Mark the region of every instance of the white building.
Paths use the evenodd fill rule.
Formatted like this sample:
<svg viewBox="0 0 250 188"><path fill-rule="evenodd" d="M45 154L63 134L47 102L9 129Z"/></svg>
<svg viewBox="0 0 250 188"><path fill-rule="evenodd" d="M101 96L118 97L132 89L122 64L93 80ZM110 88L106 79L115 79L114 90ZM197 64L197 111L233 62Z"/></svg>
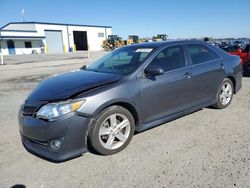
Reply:
<svg viewBox="0 0 250 188"><path fill-rule="evenodd" d="M87 25L67 24L55 23L33 22L11 22L0 28L0 49L3 55L16 54L48 53L58 53L78 51L85 50L98 51L103 49L101 45L102 45L103 40L107 39L108 35L112 35L112 27L108 26Z"/></svg>

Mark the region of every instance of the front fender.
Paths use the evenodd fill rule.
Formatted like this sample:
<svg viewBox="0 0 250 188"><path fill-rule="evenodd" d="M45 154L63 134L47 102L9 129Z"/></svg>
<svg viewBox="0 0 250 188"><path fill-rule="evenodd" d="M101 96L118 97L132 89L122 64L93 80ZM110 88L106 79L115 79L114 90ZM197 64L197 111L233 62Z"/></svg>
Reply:
<svg viewBox="0 0 250 188"><path fill-rule="evenodd" d="M110 106L120 104L126 104L133 107L137 113L139 112L138 107L137 108L136 104L133 103L133 101L123 98L116 98L118 99L113 99L104 103L100 106L96 110L92 115L92 116L96 116L104 109Z"/></svg>
<svg viewBox="0 0 250 188"><path fill-rule="evenodd" d="M82 97L87 100L86 101L84 105L78 110L78 113L89 117L94 117L98 115L102 110L114 104L126 104L134 108L140 118L140 113L139 92L139 88L137 85L137 80L130 80L130 81L114 84L116 85L110 85L101 89L88 94L88 95Z"/></svg>

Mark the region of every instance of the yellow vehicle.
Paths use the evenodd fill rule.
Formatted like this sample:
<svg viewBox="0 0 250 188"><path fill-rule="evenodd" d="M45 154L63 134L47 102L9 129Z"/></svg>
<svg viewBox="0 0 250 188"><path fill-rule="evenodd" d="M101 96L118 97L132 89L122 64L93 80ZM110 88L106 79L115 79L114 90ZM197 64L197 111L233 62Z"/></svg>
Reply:
<svg viewBox="0 0 250 188"><path fill-rule="evenodd" d="M140 38L139 40L139 44L140 43L148 42L148 40L144 38Z"/></svg>
<svg viewBox="0 0 250 188"><path fill-rule="evenodd" d="M139 43L139 36L135 35L129 35L129 37L127 41L126 42L127 46L128 45L135 43Z"/></svg>
<svg viewBox="0 0 250 188"><path fill-rule="evenodd" d="M122 38L117 35L108 35L108 39L103 41L102 47L106 50L113 50L122 46L124 46L124 40L123 42Z"/></svg>
<svg viewBox="0 0 250 188"><path fill-rule="evenodd" d="M157 36L153 36L152 40L155 41L166 41L168 36L165 34L158 34Z"/></svg>

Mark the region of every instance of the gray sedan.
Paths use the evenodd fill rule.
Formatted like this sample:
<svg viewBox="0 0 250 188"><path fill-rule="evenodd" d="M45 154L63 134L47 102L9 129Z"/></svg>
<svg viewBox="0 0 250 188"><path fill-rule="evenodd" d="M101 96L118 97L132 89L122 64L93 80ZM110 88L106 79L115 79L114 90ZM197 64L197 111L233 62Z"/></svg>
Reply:
<svg viewBox="0 0 250 188"><path fill-rule="evenodd" d="M185 41L156 42L131 45L120 48L112 52L95 62L76 71L62 74L48 78L40 83L28 97L20 108L19 117L20 132L23 144L28 151L44 158L54 161L61 161L76 157L89 150L104 155L114 154L124 149L130 142L135 131L139 132L206 107L211 106L221 109L227 107L231 102L234 94L238 92L242 85L242 69L239 57L230 55L218 48L201 41Z"/></svg>

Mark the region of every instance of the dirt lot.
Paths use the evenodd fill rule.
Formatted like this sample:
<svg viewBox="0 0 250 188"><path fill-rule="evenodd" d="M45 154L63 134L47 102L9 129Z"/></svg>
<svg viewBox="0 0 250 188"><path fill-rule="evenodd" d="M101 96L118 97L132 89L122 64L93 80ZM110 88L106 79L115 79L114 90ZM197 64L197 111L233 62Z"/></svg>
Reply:
<svg viewBox="0 0 250 188"><path fill-rule="evenodd" d="M27 187L149 187L250 187L250 78L243 78L243 89L235 96L231 105L227 109L219 110L206 108L202 110L142 133L135 135L127 149L115 155L109 156L100 156L90 153L86 153L81 157L59 164L52 163L39 158L27 152L21 144L18 130L17 113L20 105L39 81L51 75L75 69L93 60L95 56L99 56L103 53L93 53L91 59L81 58L64 58L51 61L41 62L31 59L32 63L25 64L21 56L7 65L0 67L0 183L0 187L10 187L14 185L21 184Z"/></svg>

